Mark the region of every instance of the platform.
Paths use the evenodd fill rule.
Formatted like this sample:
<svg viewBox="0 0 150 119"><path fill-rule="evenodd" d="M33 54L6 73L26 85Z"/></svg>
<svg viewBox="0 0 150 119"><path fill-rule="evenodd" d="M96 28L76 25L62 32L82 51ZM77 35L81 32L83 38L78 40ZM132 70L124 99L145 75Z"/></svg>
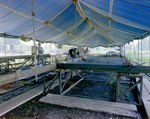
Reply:
<svg viewBox="0 0 150 119"><path fill-rule="evenodd" d="M12 82L19 80L23 78L24 78L38 74L43 73L49 71L55 70L56 68L56 64L50 64L52 65L48 65L34 68L28 70L20 71L13 73L0 76L0 85L1 85Z"/></svg>
<svg viewBox="0 0 150 119"><path fill-rule="evenodd" d="M150 119L150 82L146 79L148 78L144 77L142 91L142 95L143 93L142 98L143 104L148 117ZM140 89L139 85L138 88L139 89Z"/></svg>
<svg viewBox="0 0 150 119"><path fill-rule="evenodd" d="M0 104L0 116L1 116L12 110L22 104L41 94L43 93L43 87L44 89L43 85L41 85L37 87L32 89L33 90L30 90L22 94L15 97L4 102ZM59 84L58 82L60 81L56 80L52 86L51 89L55 87ZM51 81L52 83L52 80L48 82L47 81L46 87Z"/></svg>
<svg viewBox="0 0 150 119"><path fill-rule="evenodd" d="M137 109L135 105L130 104L126 104L122 103L112 102L96 100L82 98L66 96L59 95L53 94L48 94L48 95L40 99L39 101L46 103L58 105L72 108L77 108L87 110L99 112L106 112L112 114L123 116L135 118L137 117Z"/></svg>

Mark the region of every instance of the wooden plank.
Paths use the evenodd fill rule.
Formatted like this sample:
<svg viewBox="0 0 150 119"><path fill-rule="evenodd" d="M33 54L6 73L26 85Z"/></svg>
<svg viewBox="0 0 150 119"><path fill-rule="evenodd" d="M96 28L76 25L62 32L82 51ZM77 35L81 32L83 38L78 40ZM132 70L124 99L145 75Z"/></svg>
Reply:
<svg viewBox="0 0 150 119"><path fill-rule="evenodd" d="M143 89L143 94L142 98L145 109L148 117L150 119L150 96L144 84Z"/></svg>
<svg viewBox="0 0 150 119"><path fill-rule="evenodd" d="M52 65L48 65L34 68L28 70L20 71L13 73L5 75L0 76L0 85L1 85L12 82L17 80L21 80L19 79L24 78L38 74L48 71L50 71L56 69L56 64L50 64Z"/></svg>
<svg viewBox="0 0 150 119"><path fill-rule="evenodd" d="M145 110L149 119L150 119L150 95L147 88L145 87L148 86L149 83L147 84L146 85L147 81L144 81L148 79L143 79L143 83L142 92L142 99ZM140 85L138 85L138 89L140 90ZM150 88L150 85L149 86Z"/></svg>
<svg viewBox="0 0 150 119"><path fill-rule="evenodd" d="M145 87L147 90L150 96L150 82L147 80L149 79L143 78L143 80Z"/></svg>
<svg viewBox="0 0 150 119"><path fill-rule="evenodd" d="M65 96L53 94L48 94L48 95L40 99L41 103L42 102L53 104L69 107L75 108L79 108L81 109L102 112L107 112L112 114L124 116L136 118L137 116L137 110L135 105L119 103L115 102L110 102L97 100L87 99L75 97Z"/></svg>
<svg viewBox="0 0 150 119"><path fill-rule="evenodd" d="M22 104L41 94L42 94L43 90L44 90L44 86L42 85L39 86L29 91L22 94L11 99L4 102L5 103L0 104L0 116L1 116L17 107ZM52 86L51 89L57 86L58 84L58 80L56 80ZM50 82L52 81L50 81L46 83L46 87Z"/></svg>

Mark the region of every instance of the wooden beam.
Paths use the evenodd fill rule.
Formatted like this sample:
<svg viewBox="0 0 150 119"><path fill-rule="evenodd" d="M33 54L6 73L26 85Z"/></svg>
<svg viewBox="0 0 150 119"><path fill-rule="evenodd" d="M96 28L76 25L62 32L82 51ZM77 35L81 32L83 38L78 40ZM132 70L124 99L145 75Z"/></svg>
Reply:
<svg viewBox="0 0 150 119"><path fill-rule="evenodd" d="M0 104L0 116L1 116L12 110L22 104L41 94L43 93L43 87L44 89L43 85L41 85L31 90L20 95L8 100L3 103ZM58 82L58 78L53 84L51 88L51 89L55 87L59 84ZM46 87L50 82L52 81L50 81L46 83Z"/></svg>
<svg viewBox="0 0 150 119"><path fill-rule="evenodd" d="M143 86L142 89L143 87L142 92L142 99L145 110L149 119L150 119L150 82L145 78L144 78L143 82ZM138 89L140 90L140 85L138 85Z"/></svg>
<svg viewBox="0 0 150 119"><path fill-rule="evenodd" d="M58 105L74 108L79 108L81 109L94 111L101 112L107 112L112 114L119 115L123 116L136 118L137 116L137 110L135 105L121 103L113 102L104 101L88 99L75 97L65 96L53 94L48 94L48 95L40 99L41 102L53 104Z"/></svg>
<svg viewBox="0 0 150 119"><path fill-rule="evenodd" d="M13 82L17 80L21 80L19 79L24 78L38 74L49 71L57 69L56 68L56 64L50 64L52 65L48 65L34 68L28 70L20 71L13 73L5 75L0 76L0 85L2 85L8 83Z"/></svg>

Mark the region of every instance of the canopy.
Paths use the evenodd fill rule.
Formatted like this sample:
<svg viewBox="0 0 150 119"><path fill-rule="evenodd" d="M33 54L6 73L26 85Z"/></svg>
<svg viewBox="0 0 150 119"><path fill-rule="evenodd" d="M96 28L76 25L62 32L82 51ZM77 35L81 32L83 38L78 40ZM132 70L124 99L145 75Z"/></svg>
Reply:
<svg viewBox="0 0 150 119"><path fill-rule="evenodd" d="M41 42L49 42L56 43L60 46L65 44L69 45L73 45L83 47L87 46L91 47L102 46L106 47L122 45L131 41L135 39L142 39L150 34L150 1L148 0L88 0L35 0L35 31L36 39ZM0 0L0 36L3 37L16 38L20 38L23 40L31 40L33 36L33 29L32 4L32 0Z"/></svg>

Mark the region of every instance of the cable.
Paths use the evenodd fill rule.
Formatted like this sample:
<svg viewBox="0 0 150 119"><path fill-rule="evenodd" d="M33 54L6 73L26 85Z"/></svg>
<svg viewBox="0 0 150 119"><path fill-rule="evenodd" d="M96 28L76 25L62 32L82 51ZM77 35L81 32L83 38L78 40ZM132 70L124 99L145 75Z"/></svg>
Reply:
<svg viewBox="0 0 150 119"><path fill-rule="evenodd" d="M6 33L11 31L17 28L30 21L31 20L33 19L30 19L25 22L14 28L8 31L6 31Z"/></svg>
<svg viewBox="0 0 150 119"><path fill-rule="evenodd" d="M37 16L39 15L48 9L55 4L61 0L58 0L58 1L52 4L42 11L39 13L35 15Z"/></svg>
<svg viewBox="0 0 150 119"><path fill-rule="evenodd" d="M8 20L2 21L0 23L3 23L16 19L23 17L24 16L18 16L20 17L13 18Z"/></svg>
<svg viewBox="0 0 150 119"><path fill-rule="evenodd" d="M14 11L11 11L2 17L0 19L2 19L13 12ZM28 1L26 0L24 2L14 9L15 10L21 6L26 2Z"/></svg>

